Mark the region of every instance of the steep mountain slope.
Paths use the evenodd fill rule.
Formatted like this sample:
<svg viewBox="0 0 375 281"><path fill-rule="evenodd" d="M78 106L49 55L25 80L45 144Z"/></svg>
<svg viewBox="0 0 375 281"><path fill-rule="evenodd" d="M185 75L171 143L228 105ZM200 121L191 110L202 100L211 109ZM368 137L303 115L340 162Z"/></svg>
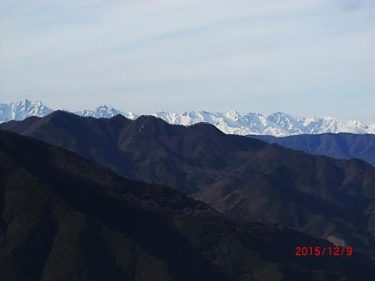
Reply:
<svg viewBox="0 0 375 281"><path fill-rule="evenodd" d="M375 135L369 134L353 134L342 133L338 134L301 135L284 137L260 136L251 135L250 137L262 140L271 143L275 143L287 148L293 149L316 155L323 155L339 159L353 159L355 158L363 160L375 166Z"/></svg>
<svg viewBox="0 0 375 281"><path fill-rule="evenodd" d="M20 122L9 122L0 126L1 128L37 138L68 149L126 176L172 187L195 198L205 201L213 207L230 216L266 222L278 223L338 243L348 243L371 255L375 255L375 168L361 161L342 161L320 156L314 156L286 149L276 145L245 137L223 134L213 126L201 123L190 127L173 126L155 117L143 116L133 121L120 116L109 119L84 118L64 112L56 112L44 118L30 118Z"/></svg>
<svg viewBox="0 0 375 281"><path fill-rule="evenodd" d="M288 136L290 135L331 133L346 132L360 134L375 134L375 124L371 124L367 125L355 120L347 121L343 121L330 117L326 117L302 118L279 112L268 115L264 115L257 113L253 113L241 114L235 111L231 111L224 113L200 111L194 111L181 113L166 112L160 111L151 115L162 119L171 124L188 126L202 122L205 122L213 125L223 132L228 134L247 135L253 134L258 135ZM46 110L38 110L42 106L41 102L35 102L36 106L32 106L33 110L27 110L23 107L16 104L31 104L32 102L26 100L13 104L0 104L0 123L12 120L22 120L28 117L35 116L44 117L53 110L43 106ZM95 110L86 110L74 112L75 114L86 117L105 118L111 118L119 114L133 120L140 116L131 112L124 113L117 109L107 106L100 106Z"/></svg>
<svg viewBox="0 0 375 281"><path fill-rule="evenodd" d="M375 263L356 254L350 257L296 257L294 253L296 245L314 245L329 246L330 244L293 231L270 225L230 221L203 204L187 198L165 187L150 185L122 178L107 170L94 165L67 151L33 140L10 133L0 132L0 279L5 281L30 280L170 280L265 280L370 280L375 272Z"/></svg>

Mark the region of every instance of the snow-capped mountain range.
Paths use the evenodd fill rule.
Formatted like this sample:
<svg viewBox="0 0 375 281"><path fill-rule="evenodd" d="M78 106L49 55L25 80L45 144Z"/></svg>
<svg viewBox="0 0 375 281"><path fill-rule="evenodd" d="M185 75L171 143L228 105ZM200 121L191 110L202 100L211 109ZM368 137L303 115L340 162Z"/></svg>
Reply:
<svg viewBox="0 0 375 281"><path fill-rule="evenodd" d="M375 123L367 125L355 120L345 121L339 120L332 117L315 117L311 118L299 117L294 116L280 112L267 115L256 113L241 114L235 111L231 111L224 113L200 111L194 111L182 113L173 113L160 111L151 115L161 118L171 124L177 124L186 126L195 124L200 122L204 122L212 124L225 133L243 135L261 135L284 136L303 134L337 133L344 132L362 134L375 134ZM33 102L26 99L15 103L4 104L0 104L0 123L12 120L22 120L28 117L33 116L43 117L54 111L39 101ZM85 110L73 113L81 116L99 118L110 118L116 115L120 114L130 119L136 119L139 115L130 112L126 113L109 106L101 106L94 110Z"/></svg>
<svg viewBox="0 0 375 281"><path fill-rule="evenodd" d="M47 107L40 101L32 102L26 99L25 100L7 104L0 104L0 122L4 122L12 120L22 120L28 117L33 116L41 116L39 117L45 116L52 112L53 110Z"/></svg>

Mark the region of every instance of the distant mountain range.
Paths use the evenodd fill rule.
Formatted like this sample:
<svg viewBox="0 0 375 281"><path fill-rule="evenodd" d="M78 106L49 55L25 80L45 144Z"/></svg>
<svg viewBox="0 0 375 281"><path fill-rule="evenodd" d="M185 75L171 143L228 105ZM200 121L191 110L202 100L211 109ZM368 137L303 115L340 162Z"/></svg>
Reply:
<svg viewBox="0 0 375 281"><path fill-rule="evenodd" d="M142 116L133 121L119 115L109 119L84 118L64 111L56 111L44 118L34 117L21 121L12 121L0 125L0 129L11 131L38 139L74 152L96 163L109 168L123 176L156 184L160 184L174 188L182 193L205 202L226 215L239 219L253 220L268 223L277 223L341 245L347 243L374 257L375 251L375 168L365 162L356 160L343 161L321 156L315 156L281 147L281 146L242 136L224 134L212 125L204 123L196 124L188 127L169 124L161 119L150 116Z"/></svg>
<svg viewBox="0 0 375 281"><path fill-rule="evenodd" d="M123 178L108 170L85 160L72 153L45 143L0 130L0 173L1 177L0 196L0 275L1 281L48 280L103 280L118 281L122 280L155 281L242 281L246 280L269 281L296 280L327 281L354 280L371 281L375 273L375 262L359 254L356 249L351 257L297 257L294 250L298 245L332 247L330 243L280 226L231 220L202 203L188 198L166 187L148 184Z"/></svg>
<svg viewBox="0 0 375 281"><path fill-rule="evenodd" d="M341 133L335 134L327 133L329 134L305 135L299 135L282 137L251 135L248 137L259 139L271 143L275 143L284 147L304 152L315 155L323 155L338 159L361 159L375 166L375 135L371 134L359 134Z"/></svg>
<svg viewBox="0 0 375 281"><path fill-rule="evenodd" d="M171 124L183 125L187 126L202 122L210 123L215 126L223 132L228 134L247 135L259 135L286 136L304 134L338 133L343 132L359 134L375 134L375 124L364 124L358 121L343 121L330 117L314 117L312 118L298 117L279 112L268 115L264 115L256 113L241 114L235 111L231 111L224 113L200 111L195 111L182 113L160 112L151 114L152 115L160 118ZM14 103L6 104L0 104L0 123L12 120L22 120L28 117L33 116L44 117L54 110L44 105L40 102L34 102L27 100ZM130 119L135 119L140 116L131 112L126 113L108 106L101 106L94 110L84 110L73 113L81 116L99 118L110 118L116 115L120 114Z"/></svg>
<svg viewBox="0 0 375 281"><path fill-rule="evenodd" d="M43 117L55 111L49 107L45 106L42 102L38 101L31 101L26 99L14 103L4 104L0 104L0 123L9 121L14 120L20 121L32 116ZM88 117L101 118L110 118L120 114L130 119L134 119L138 116L131 113L124 113L112 107L107 106L103 105L104 106L100 106L95 110L85 110L74 112L76 114L80 116Z"/></svg>

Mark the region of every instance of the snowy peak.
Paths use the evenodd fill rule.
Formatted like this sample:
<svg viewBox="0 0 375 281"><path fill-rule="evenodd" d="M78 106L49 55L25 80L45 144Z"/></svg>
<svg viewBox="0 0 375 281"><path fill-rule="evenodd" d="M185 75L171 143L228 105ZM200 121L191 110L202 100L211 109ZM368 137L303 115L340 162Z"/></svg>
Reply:
<svg viewBox="0 0 375 281"><path fill-rule="evenodd" d="M13 103L5 104L0 104L0 123L15 120L19 121L27 118L33 116L43 117L49 114L54 111L54 110L46 106L40 101L36 101L34 102L27 99ZM139 116L131 112L127 113L124 113L114 108L109 106L104 105L100 106L94 110L85 110L74 112L76 114L84 117L103 118L111 118L115 116L120 114L130 119L135 119Z"/></svg>
<svg viewBox="0 0 375 281"><path fill-rule="evenodd" d="M104 105L103 106L99 106L96 110L86 110L75 112L75 114L86 117L103 118L111 118L115 116L123 113L115 108Z"/></svg>
<svg viewBox="0 0 375 281"><path fill-rule="evenodd" d="M126 113L122 112L119 110L109 106L105 105L101 106L100 106L94 110L88 110L78 111L74 113L76 114L84 117L103 118L111 118L117 115L122 115L129 119L133 120L139 117L139 116L131 112Z"/></svg>
<svg viewBox="0 0 375 281"><path fill-rule="evenodd" d="M160 111L151 115L162 119L171 124L174 124L187 126L202 122L210 123L225 133L229 134L246 135L261 135L284 136L307 134L338 133L343 132L361 134L375 134L375 124L364 124L355 120L344 121L336 119L332 117L316 117L310 118L293 116L282 112L278 112L268 115L253 113L242 114L233 110L224 113L216 112L198 111L194 111L179 113ZM0 104L0 123L12 120L22 120L31 116L36 116L43 117L54 111L38 101L33 102L26 99L15 103L5 104ZM120 114L128 118L134 120L140 116L131 112L126 113L109 106L104 105L92 110L86 110L75 112L75 114L86 117L101 118L111 118Z"/></svg>
<svg viewBox="0 0 375 281"><path fill-rule="evenodd" d="M375 124L366 125L358 121L343 121L330 117L323 117L303 118L294 116L281 112L277 112L269 115L265 115L257 113L248 113L243 115L236 111L230 111L225 113L198 111L179 113L159 112L153 115L162 119L172 124L186 125L192 125L201 122L206 122L212 124L225 133L241 135L261 135L284 136L305 134L337 133L342 132L362 134L366 133L375 134Z"/></svg>
<svg viewBox="0 0 375 281"><path fill-rule="evenodd" d="M0 104L0 122L4 122L12 120L22 120L28 117L32 116L36 116L43 117L47 115L53 111L53 110L45 106L42 102L38 101L33 102L27 99L13 103L5 104Z"/></svg>
<svg viewBox="0 0 375 281"><path fill-rule="evenodd" d="M305 129L303 133L317 134L324 133L336 133L341 132L362 134L367 133L375 134L375 130L369 129L369 125L366 125L358 121L351 120L345 121L338 120L332 117L315 117L313 118L305 118L301 119L303 125Z"/></svg>

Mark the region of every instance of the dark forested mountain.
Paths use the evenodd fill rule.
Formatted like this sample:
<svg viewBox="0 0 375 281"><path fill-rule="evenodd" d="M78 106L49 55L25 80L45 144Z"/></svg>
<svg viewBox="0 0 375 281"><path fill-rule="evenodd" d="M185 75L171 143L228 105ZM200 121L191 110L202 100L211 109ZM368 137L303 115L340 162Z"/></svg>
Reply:
<svg viewBox="0 0 375 281"><path fill-rule="evenodd" d="M355 159L355 158L363 160L375 166L375 135L371 134L358 134L340 133L338 134L301 135L284 137L262 136L249 135L249 137L265 141L271 143L275 143L287 148L293 149L316 155L323 155L339 159Z"/></svg>
<svg viewBox="0 0 375 281"><path fill-rule="evenodd" d="M258 223L237 222L224 217L204 204L188 198L166 187L147 184L123 178L106 169L95 165L68 151L8 132L0 131L0 281L47 280L137 280L141 281L166 280L186 281L195 280L265 280L371 280L375 273L375 263L356 253L350 257L295 257L295 245L314 245L329 246L328 242L277 226Z"/></svg>
<svg viewBox="0 0 375 281"><path fill-rule="evenodd" d="M270 223L278 223L340 244L347 243L373 256L375 252L375 167L358 160L344 161L321 156L314 156L284 148L274 144L269 144L252 138L223 134L211 125L201 123L190 127L174 126L154 117L144 116L133 121L120 116L109 119L84 118L64 112L56 112L44 118L30 118L20 122L11 122L1 125L1 128L37 138L75 152L86 158L109 168L124 176L169 186L206 203L227 215L232 217Z"/></svg>

